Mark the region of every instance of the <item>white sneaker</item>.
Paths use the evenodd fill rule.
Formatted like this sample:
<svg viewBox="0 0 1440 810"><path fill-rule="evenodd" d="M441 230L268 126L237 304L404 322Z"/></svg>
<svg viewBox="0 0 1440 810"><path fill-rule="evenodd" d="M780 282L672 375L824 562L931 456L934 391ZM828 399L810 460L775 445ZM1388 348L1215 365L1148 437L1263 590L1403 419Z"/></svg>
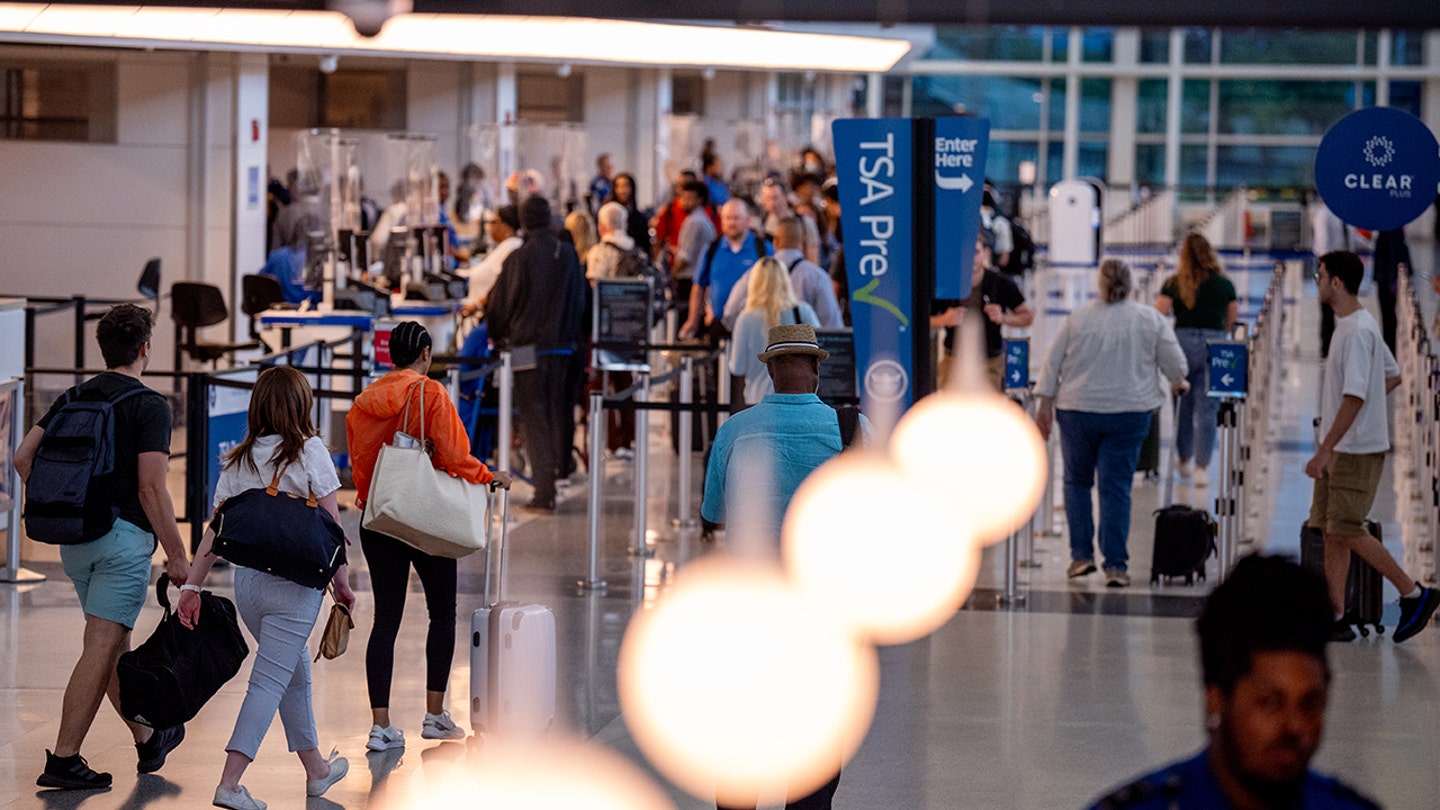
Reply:
<svg viewBox="0 0 1440 810"><path fill-rule="evenodd" d="M393 726L383 728L378 725L373 725L366 746L367 750L374 751L382 751L406 747L403 732L399 729Z"/></svg>
<svg viewBox="0 0 1440 810"><path fill-rule="evenodd" d="M465 739L467 733L455 723L447 711L442 711L439 715L426 713L424 719L422 730L422 739L458 740Z"/></svg>
<svg viewBox="0 0 1440 810"><path fill-rule="evenodd" d="M1192 474L1192 463L1188 460L1179 460L1176 464L1176 474L1182 479L1189 479Z"/></svg>
<svg viewBox="0 0 1440 810"><path fill-rule="evenodd" d="M306 781L306 797L321 797L336 783L345 777L349 770L348 760L338 755L338 749L333 749L326 761L330 767L328 775L319 779Z"/></svg>
<svg viewBox="0 0 1440 810"><path fill-rule="evenodd" d="M1209 481L1208 473L1206 468L1197 466L1194 471L1193 478L1193 485L1197 488L1204 488L1208 487Z"/></svg>
<svg viewBox="0 0 1440 810"><path fill-rule="evenodd" d="M268 804L252 797L245 786L239 785L237 791L230 791L223 786L217 786L213 799L213 805L231 810L266 810Z"/></svg>

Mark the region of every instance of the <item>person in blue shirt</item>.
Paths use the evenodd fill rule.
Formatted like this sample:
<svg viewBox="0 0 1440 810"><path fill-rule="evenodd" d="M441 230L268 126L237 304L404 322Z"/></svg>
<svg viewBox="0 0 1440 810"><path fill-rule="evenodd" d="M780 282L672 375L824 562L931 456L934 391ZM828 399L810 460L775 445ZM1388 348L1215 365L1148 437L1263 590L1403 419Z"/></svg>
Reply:
<svg viewBox="0 0 1440 810"><path fill-rule="evenodd" d="M729 188L723 179L723 164L717 153L707 151L702 157L702 169L703 179L708 188L710 197L710 203L715 206L722 206L731 199Z"/></svg>
<svg viewBox="0 0 1440 810"><path fill-rule="evenodd" d="M1326 654L1332 619L1327 587L1320 576L1280 557L1253 555L1243 558L1207 599L1196 625L1199 637L1209 745L1197 755L1144 776L1096 801L1093 810L1366 810L1380 806L1338 780L1308 769L1323 736L1331 674Z"/></svg>
<svg viewBox="0 0 1440 810"><path fill-rule="evenodd" d="M706 473L701 514L707 529L724 524L737 545L750 541L778 549L782 519L802 481L820 466L868 434L868 422L851 408L843 412L825 404L816 394L819 381L819 363L829 356L818 344L814 328L806 323L772 327L766 350L757 356L767 367L776 392L765 396L759 403L730 417L717 431ZM788 799L786 810L829 810L840 779L838 768L835 778L808 796Z"/></svg>
<svg viewBox="0 0 1440 810"><path fill-rule="evenodd" d="M597 175L591 180L588 190L587 211L595 212L610 198L614 190L615 178L614 163L610 153L601 153L596 159Z"/></svg>
<svg viewBox="0 0 1440 810"><path fill-rule="evenodd" d="M689 316L680 331L684 337L707 332L713 339L728 337L729 330L724 326L723 313L733 287L758 260L773 254L770 245L750 229L751 211L742 200L731 200L721 207L721 234L700 257L690 295Z"/></svg>

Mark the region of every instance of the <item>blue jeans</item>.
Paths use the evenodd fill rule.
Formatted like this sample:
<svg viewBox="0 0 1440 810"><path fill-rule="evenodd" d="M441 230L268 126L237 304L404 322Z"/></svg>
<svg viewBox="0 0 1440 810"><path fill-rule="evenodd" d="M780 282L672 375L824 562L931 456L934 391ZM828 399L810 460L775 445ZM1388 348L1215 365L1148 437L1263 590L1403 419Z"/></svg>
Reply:
<svg viewBox="0 0 1440 810"><path fill-rule="evenodd" d="M1100 515L1099 540L1105 568L1127 569L1128 556L1127 542L1131 519L1131 488L1141 449L1149 430L1151 412L1101 413L1058 410L1056 418L1059 427L1064 469L1064 494L1072 560L1093 560L1095 527L1090 494L1098 472Z"/></svg>
<svg viewBox="0 0 1440 810"><path fill-rule="evenodd" d="M1225 339L1222 330L1178 328L1174 331L1187 360L1187 378L1191 387L1189 392L1181 397L1177 414L1176 451L1181 460L1193 460L1199 466L1208 468L1216 445L1219 399L1207 396L1208 341Z"/></svg>

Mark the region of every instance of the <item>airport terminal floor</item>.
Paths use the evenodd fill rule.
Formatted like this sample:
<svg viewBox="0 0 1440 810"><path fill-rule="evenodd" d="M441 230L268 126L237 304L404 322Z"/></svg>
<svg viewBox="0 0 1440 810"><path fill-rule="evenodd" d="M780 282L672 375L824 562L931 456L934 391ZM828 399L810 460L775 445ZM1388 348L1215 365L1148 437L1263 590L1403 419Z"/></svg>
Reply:
<svg viewBox="0 0 1440 810"><path fill-rule="evenodd" d="M1162 504L1160 483L1136 478L1130 545L1134 586L1107 590L1099 574L1067 582L1064 534L1036 538L1037 567L1020 569L1023 606L997 607L996 596L1003 586L1004 546L988 549L979 583L965 607L928 639L882 650L879 708L863 746L844 772L834 806L841 808L1077 808L1130 777L1196 752L1204 743L1203 706L1193 620L1208 585L1148 585L1154 510ZM0 808L170 809L208 806L250 664L189 725L187 738L158 775L135 776L132 741L111 709L103 707L83 749L92 766L117 775L110 792L37 793L33 782L56 735L62 689L80 646L82 620L74 592L57 562L26 562L50 578L40 585L0 585ZM585 571L586 488L578 483L563 493L554 515L516 514L511 531L510 594L552 606L559 635L559 725L564 732L608 745L647 770L620 714L615 675L619 642L636 603L629 546L633 460L606 460L605 595L576 596L574 583ZM392 711L410 739L405 750L366 754L367 716L363 650L370 627L368 574L358 553L353 568L360 602L349 654L315 665L314 703L322 752L335 745L351 761L351 773L322 799L306 799L301 770L277 733L270 734L244 782L273 808L406 808L412 784L435 778L472 753L462 744L422 740L424 599L413 582L400 639ZM1433 627L1401 647L1385 636L1330 646L1333 680L1325 741L1314 764L1393 808L1434 808L1440 798L1440 631ZM1311 493L1301 468L1312 451L1319 370L1316 287L1308 280L1287 314L1301 320L1283 363L1278 441L1270 448L1278 481L1268 492L1266 551L1294 555ZM694 532L670 528L676 505L675 466L663 418L651 419L648 507L657 555L645 563L643 599L654 599L686 562L715 551ZM450 711L468 727L469 662L463 633L450 682ZM482 604L483 554L460 562L460 617ZM1399 529L1392 522L1396 498L1388 469L1372 514L1385 525L1386 546L1400 555ZM1091 280L1067 270L1048 270L1031 287L1047 293ZM1269 270L1232 268L1242 296L1263 294ZM1063 309L1037 306L1037 354ZM1175 497L1204 505L1214 492L1178 484ZM160 614L152 599L137 624L136 638L144 638ZM217 592L231 594L233 572L218 572L210 580ZM670 787L679 808L713 807ZM1421 274L1433 266L1426 243L1414 247ZM341 515L351 537L357 536L358 512L352 508ZM1387 624L1395 621L1395 593L1387 586ZM1433 293L1419 284L1427 315L1434 311ZM885 537L875 537L873 554L887 554ZM517 486L516 506L530 494Z"/></svg>

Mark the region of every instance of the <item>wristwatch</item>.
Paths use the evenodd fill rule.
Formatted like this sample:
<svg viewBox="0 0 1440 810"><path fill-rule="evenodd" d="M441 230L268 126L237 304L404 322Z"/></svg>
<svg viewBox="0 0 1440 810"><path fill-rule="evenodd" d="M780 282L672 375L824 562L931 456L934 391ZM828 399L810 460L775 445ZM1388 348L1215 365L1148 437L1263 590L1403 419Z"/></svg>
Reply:
<svg viewBox="0 0 1440 810"><path fill-rule="evenodd" d="M188 591L193 592L197 594L201 593L201 587L197 585L187 583L180 586L179 590L183 592Z"/></svg>

